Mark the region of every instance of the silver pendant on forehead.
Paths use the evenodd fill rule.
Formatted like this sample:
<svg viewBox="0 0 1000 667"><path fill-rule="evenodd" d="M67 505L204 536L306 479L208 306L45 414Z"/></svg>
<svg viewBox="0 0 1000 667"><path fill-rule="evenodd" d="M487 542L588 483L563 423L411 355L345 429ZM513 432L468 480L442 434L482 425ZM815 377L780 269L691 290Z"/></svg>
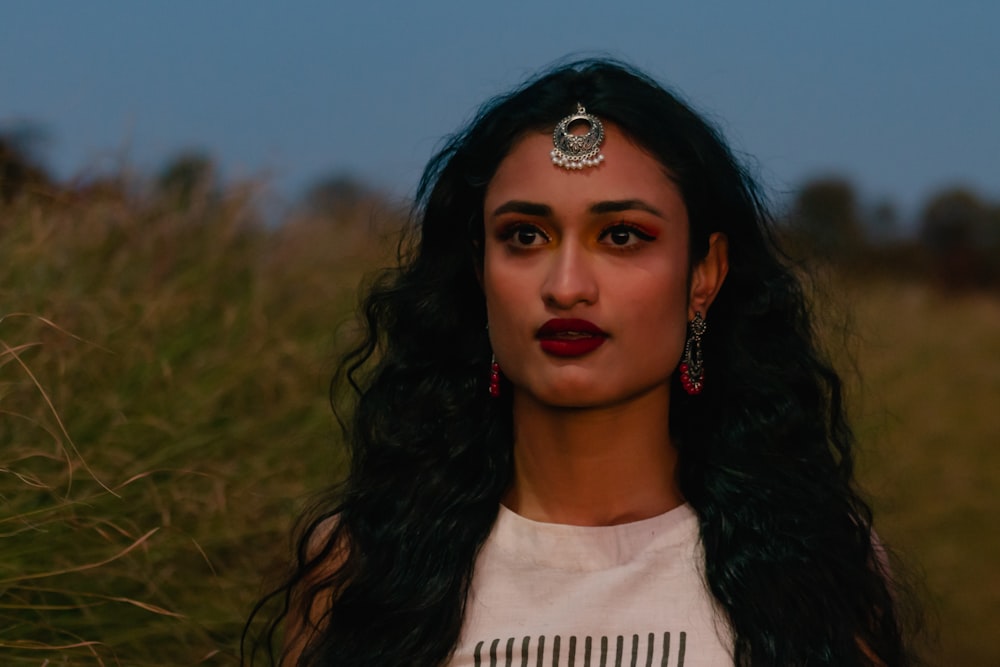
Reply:
<svg viewBox="0 0 1000 667"><path fill-rule="evenodd" d="M604 155L599 152L605 136L602 123L596 116L587 113L584 107L578 103L576 112L562 119L556 126L553 133L553 141L554 147L550 154L553 164L568 169L580 169L599 165L604 159ZM571 127L578 123L586 123L587 131L581 134L571 133Z"/></svg>

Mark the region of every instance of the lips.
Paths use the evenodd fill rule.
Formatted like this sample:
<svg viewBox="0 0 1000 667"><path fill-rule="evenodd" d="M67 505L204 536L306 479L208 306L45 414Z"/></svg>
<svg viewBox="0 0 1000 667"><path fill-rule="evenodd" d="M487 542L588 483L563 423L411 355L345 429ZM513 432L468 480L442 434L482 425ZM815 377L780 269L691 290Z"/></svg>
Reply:
<svg viewBox="0 0 1000 667"><path fill-rule="evenodd" d="M548 321L538 329L536 336L543 351L551 355L561 357L576 357L584 355L595 350L602 345L609 335L590 321L579 319L568 319L556 318Z"/></svg>

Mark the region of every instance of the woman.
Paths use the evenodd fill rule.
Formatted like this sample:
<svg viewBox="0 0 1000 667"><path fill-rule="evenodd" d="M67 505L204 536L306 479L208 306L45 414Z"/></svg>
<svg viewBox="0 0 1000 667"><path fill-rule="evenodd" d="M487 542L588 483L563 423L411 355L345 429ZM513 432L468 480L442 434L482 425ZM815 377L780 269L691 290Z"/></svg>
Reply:
<svg viewBox="0 0 1000 667"><path fill-rule="evenodd" d="M349 434L352 456L349 476L301 537L296 570L281 592L287 596L286 642L281 665L910 665L883 556L874 546L870 511L852 486L852 436L842 408L840 380L818 351L800 284L782 262L769 234L769 219L755 186L712 127L648 77L613 62L587 60L558 68L489 103L428 165L417 194L418 240L399 268L383 275L365 301L366 338L344 364L359 393Z"/></svg>

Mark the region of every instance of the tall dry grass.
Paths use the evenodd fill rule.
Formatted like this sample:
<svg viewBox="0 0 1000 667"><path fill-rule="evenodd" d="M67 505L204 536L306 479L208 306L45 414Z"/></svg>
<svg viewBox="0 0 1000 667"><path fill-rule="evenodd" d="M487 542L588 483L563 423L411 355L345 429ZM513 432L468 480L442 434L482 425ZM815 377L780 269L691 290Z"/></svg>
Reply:
<svg viewBox="0 0 1000 667"><path fill-rule="evenodd" d="M239 635L248 610L261 591L261 575L286 557L288 528L299 500L339 476L337 434L325 395L333 359L342 347L358 277L380 251L364 214L340 221L302 221L274 230L255 223L251 192L236 192L183 207L167 201L128 202L121 198L60 202L26 202L0 210L0 652L1 664L88 664L165 665L234 663Z"/></svg>
<svg viewBox="0 0 1000 667"><path fill-rule="evenodd" d="M338 433L325 398L334 359L349 337L355 287L364 271L384 261L392 244L370 225L372 220L397 221L390 211L354 210L338 220L303 219L272 230L255 222L253 192L237 190L183 204L163 199L96 196L74 201L25 201L0 209L0 663L14 665L234 665L244 618L262 590L262 577L280 564L288 552L288 530L303 498L341 474ZM832 283L854 315L855 355L864 380L852 395L863 448L861 477L875 498L879 532L925 570L930 603L941 615L940 665L1000 665L1000 651L990 635L1000 624L1000 536L991 526L1000 509L997 489L1000 426L1000 304L995 296L942 295L921 284L855 276Z"/></svg>

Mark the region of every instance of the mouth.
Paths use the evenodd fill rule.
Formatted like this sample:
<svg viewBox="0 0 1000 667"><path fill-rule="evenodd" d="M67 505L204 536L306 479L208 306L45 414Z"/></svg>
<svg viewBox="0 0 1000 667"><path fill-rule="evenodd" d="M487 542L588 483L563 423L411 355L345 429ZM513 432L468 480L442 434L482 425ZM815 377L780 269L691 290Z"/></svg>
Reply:
<svg viewBox="0 0 1000 667"><path fill-rule="evenodd" d="M608 337L607 333L591 322L580 319L571 319L555 318L549 320L538 329L536 336L543 351L553 356L562 357L576 357L584 355L600 347Z"/></svg>

